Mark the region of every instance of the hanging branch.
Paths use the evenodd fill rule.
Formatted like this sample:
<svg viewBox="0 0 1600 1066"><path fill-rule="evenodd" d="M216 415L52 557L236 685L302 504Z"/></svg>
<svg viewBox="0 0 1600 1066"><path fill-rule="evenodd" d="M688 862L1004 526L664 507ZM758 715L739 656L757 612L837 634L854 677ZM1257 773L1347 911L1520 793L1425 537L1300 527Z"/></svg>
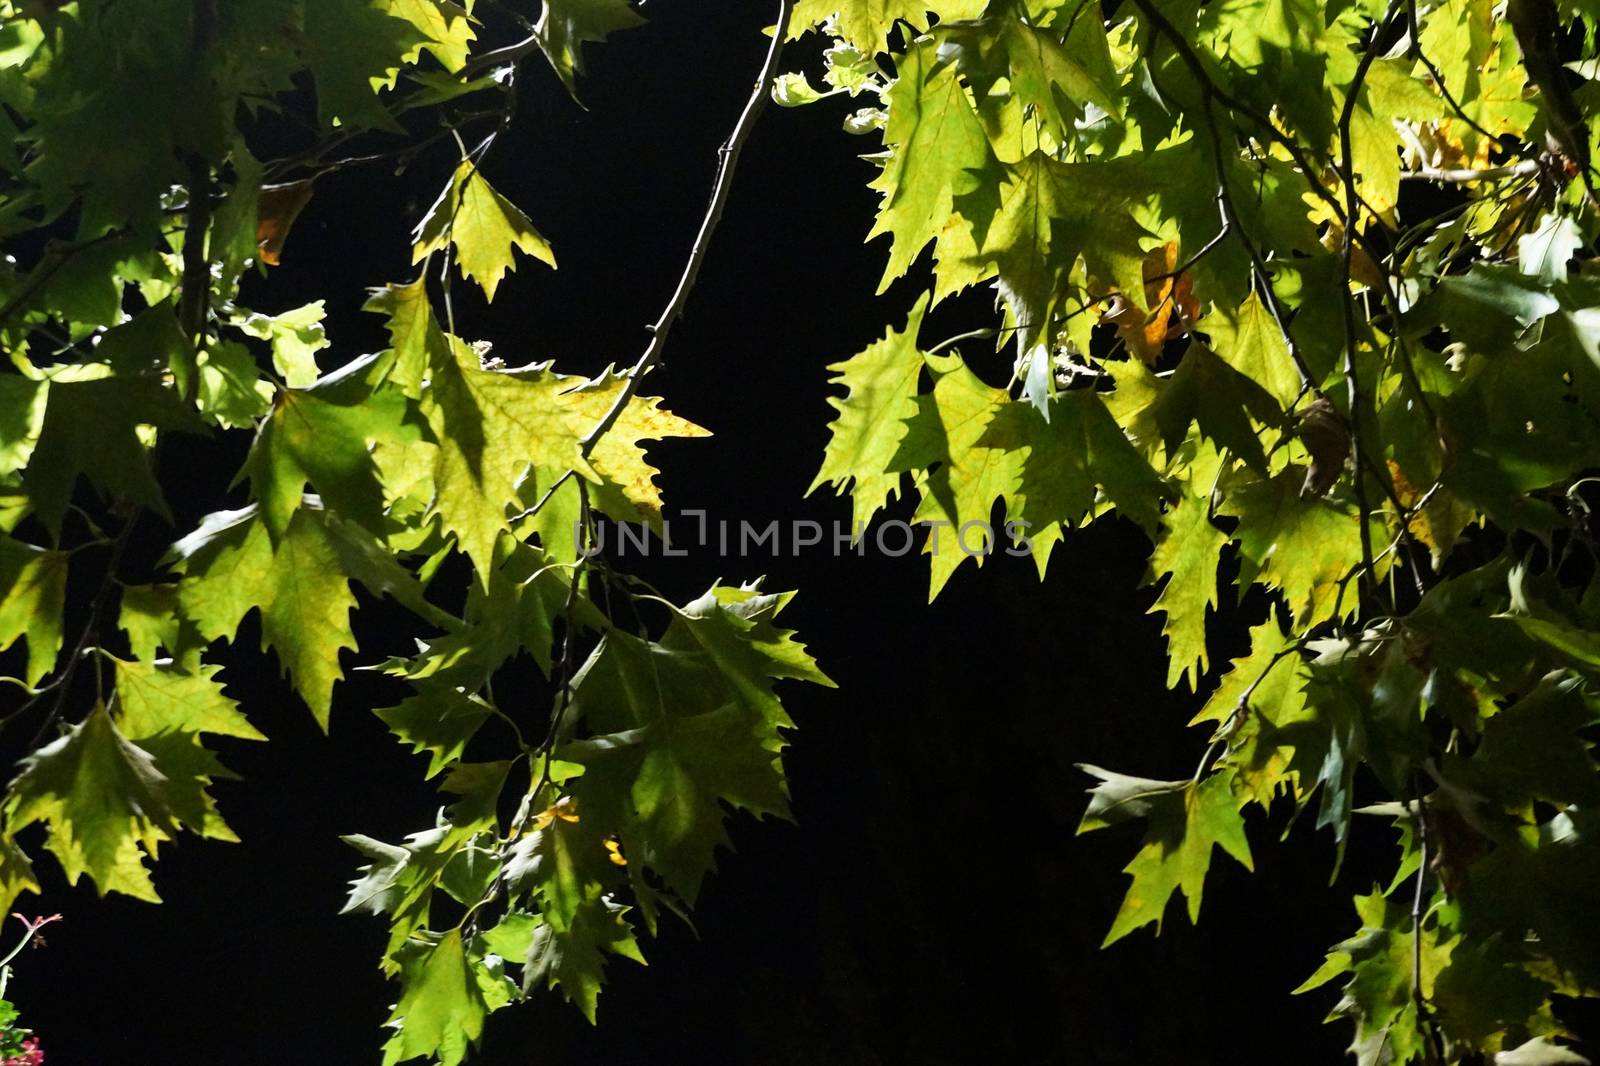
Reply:
<svg viewBox="0 0 1600 1066"><path fill-rule="evenodd" d="M639 390L644 375L658 363L670 331L682 313L696 282L712 237L721 219L741 152L770 94L777 72L793 8L793 0L779 0L779 13L765 61L755 86L730 136L718 150L718 166L710 202L674 293L658 319L649 329L651 340L627 376L626 383L609 410L580 443L580 453L586 460L597 444L612 427Z"/></svg>
<svg viewBox="0 0 1600 1066"><path fill-rule="evenodd" d="M1384 31L1402 11L1402 0L1392 0L1383 17L1374 23L1370 37L1346 94L1337 125L1340 147L1340 175L1345 196L1345 216L1341 245L1341 308L1345 337L1345 348L1343 366L1354 468L1352 482L1359 515L1359 529L1364 573L1361 581L1371 594L1377 591L1366 488L1365 454L1362 438L1362 396L1356 363L1358 336L1353 295L1350 291L1353 252L1359 220L1351 128L1357 102L1367 75L1377 57Z"/></svg>

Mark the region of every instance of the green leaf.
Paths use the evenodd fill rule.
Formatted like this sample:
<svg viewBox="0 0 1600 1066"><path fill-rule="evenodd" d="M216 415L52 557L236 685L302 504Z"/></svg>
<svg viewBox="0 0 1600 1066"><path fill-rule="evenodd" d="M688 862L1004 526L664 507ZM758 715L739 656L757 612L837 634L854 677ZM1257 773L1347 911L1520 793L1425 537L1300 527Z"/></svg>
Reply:
<svg viewBox="0 0 1600 1066"><path fill-rule="evenodd" d="M1313 625L1356 609L1354 594L1347 591L1341 606L1340 589L1351 573L1362 565L1360 522L1354 507L1333 497L1302 498L1303 472L1295 468L1273 478L1231 487L1221 508L1222 513L1240 520L1233 537L1240 544L1242 559L1241 584L1259 583L1283 591L1296 627ZM1381 524L1372 521L1371 536L1375 554L1387 543Z"/></svg>
<svg viewBox="0 0 1600 1066"><path fill-rule="evenodd" d="M9 828L16 831L43 820L51 830L45 846L58 858L71 885L87 873L101 894L116 891L152 902L160 902L142 859L179 830L172 808L173 790L152 756L122 735L103 706L97 706L88 717L56 740L24 758L22 770L12 783L6 807Z"/></svg>
<svg viewBox="0 0 1600 1066"><path fill-rule="evenodd" d="M24 484L35 512L55 537L80 475L108 494L151 509L164 517L170 517L161 490L151 471L146 446L137 433L142 424L164 429L199 429L199 422L185 410L177 394L152 377L112 377L103 365L89 364L58 374L47 386L47 404L39 438L24 474Z"/></svg>
<svg viewBox="0 0 1600 1066"><path fill-rule="evenodd" d="M412 262L419 263L448 243L454 246L456 261L462 275L477 282L491 302L503 277L515 267L514 249L537 258L553 268L557 265L550 244L535 230L529 218L497 192L483 176L474 162L462 161L450 183L417 228Z"/></svg>
<svg viewBox="0 0 1600 1066"><path fill-rule="evenodd" d="M568 90L575 95L576 77L583 72L583 44L601 42L610 34L642 25L644 21L631 7L628 0L548 0L535 29L535 36L541 49Z"/></svg>
<svg viewBox="0 0 1600 1066"><path fill-rule="evenodd" d="M271 647L324 730L327 726L332 686L342 677L339 652L356 647L348 616L357 603L348 586L349 574L338 538L351 534L323 512L308 507L297 510L275 546L259 512L254 508L210 515L195 532L173 547L186 575L179 587L179 606L207 641L233 637L241 620L253 609L260 612L263 647Z"/></svg>
<svg viewBox="0 0 1600 1066"><path fill-rule="evenodd" d="M1220 847L1248 869L1254 868L1232 787L1232 773L1214 773L1198 785L1193 782L1149 782L1082 767L1103 781L1093 791L1095 799L1078 832L1086 832L1136 817L1147 819L1148 827L1143 847L1124 870L1134 879L1104 942L1107 946L1146 924L1155 923L1159 934L1165 908L1173 892L1181 889L1187 901L1190 922L1198 920L1205 877L1208 871L1213 847Z"/></svg>
<svg viewBox="0 0 1600 1066"><path fill-rule="evenodd" d="M434 1057L445 1066L457 1066L480 1040L487 1013L508 1000L497 996L493 1003L481 986L483 961L470 956L459 928L445 933L435 941L409 940L399 957L403 992L385 1026L398 1030L384 1047L385 1066L422 1056Z"/></svg>
<svg viewBox="0 0 1600 1066"><path fill-rule="evenodd" d="M449 0L380 0L382 8L391 15L409 21L425 39L401 57L405 63L414 63L425 49L432 53L447 71L456 72L466 63L472 41L476 38L469 10Z"/></svg>
<svg viewBox="0 0 1600 1066"><path fill-rule="evenodd" d="M882 171L870 185L883 196L869 239L886 233L892 237L889 258L878 290L881 294L893 280L903 275L926 244L940 235L952 221L955 197L969 188L968 172L984 169L993 158L983 128L952 63L939 61L935 42L923 40L898 59L898 77L886 94L890 117L883 136L887 154ZM869 54L877 48L859 45Z"/></svg>
<svg viewBox="0 0 1600 1066"><path fill-rule="evenodd" d="M1238 310L1230 314L1215 311L1205 319L1203 328L1211 335L1211 349L1229 365L1261 386L1285 409L1291 408L1302 392L1302 383L1282 333L1270 312L1257 293L1253 290Z"/></svg>
<svg viewBox="0 0 1600 1066"><path fill-rule="evenodd" d="M63 616L69 553L48 551L0 534L0 651L10 648L18 639L26 638L28 646L28 666L24 678L30 686L38 684L54 667L63 643Z"/></svg>
<svg viewBox="0 0 1600 1066"><path fill-rule="evenodd" d="M397 706L376 710L376 714L403 743L410 744L414 752L426 751L431 755L427 775L431 778L461 758L468 742L493 712L492 707L479 697L465 692L447 682L426 679L416 682L417 691Z"/></svg>
<svg viewBox="0 0 1600 1066"><path fill-rule="evenodd" d="M989 522L994 501L1012 496L1019 490L1026 454L1013 423L996 419L1010 401L1006 391L989 387L975 376L958 355L925 357L935 382L922 425L938 446L939 465L919 484L923 494L913 521L931 524L924 551L931 556L930 603L963 560L970 557L981 567L986 553L996 548Z"/></svg>
<svg viewBox="0 0 1600 1066"><path fill-rule="evenodd" d="M1173 688L1186 674L1192 689L1198 690L1200 678L1209 668L1206 646L1206 614L1217 605L1217 565L1229 538L1210 521L1211 498L1220 459L1209 450L1192 466L1189 482L1169 516L1151 559L1151 573L1154 580L1169 575L1150 611L1166 613L1163 632L1167 639L1169 662L1167 684Z"/></svg>
<svg viewBox="0 0 1600 1066"><path fill-rule="evenodd" d="M274 367L284 382L292 388L304 388L316 382L320 375L315 354L329 346L323 322L325 315L324 301L319 300L274 316L253 313L235 323L247 335L271 342Z"/></svg>
<svg viewBox="0 0 1600 1066"><path fill-rule="evenodd" d="M404 132L380 100L375 87L388 82L393 72L403 65L406 56L428 41L411 22L393 12L394 0L327 0L305 6L302 54L315 79L319 117L325 125L341 124Z"/></svg>
<svg viewBox="0 0 1600 1066"><path fill-rule="evenodd" d="M1563 1046L1552 1043L1548 1038L1540 1036L1528 1041L1513 1049L1495 1054L1495 1066L1581 1066L1589 1066L1590 1060Z"/></svg>
<svg viewBox="0 0 1600 1066"><path fill-rule="evenodd" d="M1016 163L1004 163L1004 181L991 219L979 205L984 189L957 199L957 208L974 223L972 265L980 276L996 274L998 289L1017 328L1018 350L1027 351L1042 337L1051 337L1073 290L1070 278L1081 258L1088 275L1123 292L1142 293L1145 252L1140 244L1147 232L1132 216L1133 205L1156 190L1158 163L1129 159L1064 163L1042 150L1033 150Z"/></svg>
<svg viewBox="0 0 1600 1066"><path fill-rule="evenodd" d="M973 18L980 15L989 0L800 0L792 14L789 35L793 39L831 18L830 30L868 56L887 49L887 39L896 22L903 20L920 30L929 27L928 15L934 15L942 22Z"/></svg>
<svg viewBox="0 0 1600 1066"><path fill-rule="evenodd" d="M1519 265L1523 273L1536 278L1546 286L1567 281L1569 262L1583 244L1582 236L1576 223L1570 218L1551 212L1541 220L1537 229L1518 238L1517 243Z"/></svg>
<svg viewBox="0 0 1600 1066"><path fill-rule="evenodd" d="M252 740L266 740L239 712L236 703L223 694L221 684L214 679L219 667L203 667L199 673L187 673L169 663L116 661L118 706L114 718L119 732L153 757L156 768L170 783L167 796L174 818L191 831L208 838L230 841L238 839L224 822L206 788L215 777L233 777L202 744L202 733Z"/></svg>
<svg viewBox="0 0 1600 1066"><path fill-rule="evenodd" d="M828 398L839 415L828 425L831 433L821 468L807 491L808 495L825 483L842 493L848 488L853 497L853 527L864 531L874 515L890 497L898 494L903 472L891 470L897 449L907 432L906 421L917 412L916 394L925 359L917 347L917 337L929 300L925 293L911 310L904 331L890 330L885 337L851 358L828 367L837 374L830 382L848 389L846 396Z"/></svg>
<svg viewBox="0 0 1600 1066"><path fill-rule="evenodd" d="M384 503L383 487L369 447L380 441L402 448L421 439L416 426L405 424L410 406L398 390L378 388L354 403L335 402L343 397L326 398L328 390L283 389L276 394L271 414L261 425L246 465L262 518L275 541L281 539L300 504L308 481L330 509L372 530L380 528Z"/></svg>
<svg viewBox="0 0 1600 1066"><path fill-rule="evenodd" d="M0 375L0 474L9 474L24 468L33 452L43 428L47 386L42 382L18 375Z"/></svg>

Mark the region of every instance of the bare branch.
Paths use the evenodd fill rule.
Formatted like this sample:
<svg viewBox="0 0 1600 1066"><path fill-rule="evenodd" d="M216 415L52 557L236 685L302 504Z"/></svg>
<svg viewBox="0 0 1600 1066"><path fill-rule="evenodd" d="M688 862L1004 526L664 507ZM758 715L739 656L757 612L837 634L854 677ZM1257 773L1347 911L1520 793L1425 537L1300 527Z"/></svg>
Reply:
<svg viewBox="0 0 1600 1066"><path fill-rule="evenodd" d="M674 293L658 319L651 328L651 340L629 373L624 387L604 416L582 440L579 452L585 459L615 423L639 389L644 375L658 363L670 331L682 313L696 282L712 237L721 219L731 188L731 183L741 152L768 97L776 75L793 7L793 0L779 0L780 8L770 47L756 84L729 138L718 150L718 168L709 205Z"/></svg>

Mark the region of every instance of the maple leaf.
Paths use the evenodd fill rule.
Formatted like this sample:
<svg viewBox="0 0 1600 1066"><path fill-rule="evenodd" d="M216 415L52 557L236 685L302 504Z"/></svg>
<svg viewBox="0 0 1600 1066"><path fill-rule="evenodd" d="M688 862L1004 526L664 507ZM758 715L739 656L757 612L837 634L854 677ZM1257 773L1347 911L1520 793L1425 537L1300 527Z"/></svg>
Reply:
<svg viewBox="0 0 1600 1066"><path fill-rule="evenodd" d="M31 858L8 836L0 836L0 908L8 913L18 897L25 891L37 893L42 890L34 873Z"/></svg>
<svg viewBox="0 0 1600 1066"><path fill-rule="evenodd" d="M1205 877L1208 871L1213 847L1220 847L1248 869L1254 868L1232 787L1232 772L1214 773L1201 782L1151 782L1128 778L1089 766L1079 767L1102 781L1093 791L1096 797L1078 830L1083 833L1135 817L1147 819L1148 826L1144 844L1124 871L1134 879L1102 946L1111 944L1146 924L1155 923L1159 932L1168 901L1175 890L1181 890L1187 901L1190 922L1198 920Z"/></svg>
<svg viewBox="0 0 1600 1066"><path fill-rule="evenodd" d="M1112 62L1102 20L1076 17L1069 20L1066 41L1059 39L1054 29L1042 30L1008 13L993 14L975 22L942 27L942 41L959 48L962 67L980 99L989 96L1003 78L1011 94L1043 121L1046 131L1060 143L1074 136L1074 121L1082 115L1085 103L1091 103L1114 117L1121 117L1120 80Z"/></svg>
<svg viewBox="0 0 1600 1066"><path fill-rule="evenodd" d="M1151 561L1152 580L1169 575L1150 611L1166 613L1163 634L1167 637L1169 662L1167 684L1172 688L1187 674L1191 689L1198 690L1200 676L1209 668L1206 649L1206 613L1217 606L1217 565L1229 538L1211 522L1211 498L1221 460L1214 451L1206 448L1191 466L1190 480L1168 518L1163 536L1158 540Z"/></svg>
<svg viewBox="0 0 1600 1066"><path fill-rule="evenodd" d="M642 25L644 21L631 7L628 0L548 0L535 29L535 36L541 49L568 90L575 95L576 76L583 72L583 44L601 42L610 34Z"/></svg>
<svg viewBox="0 0 1600 1066"><path fill-rule="evenodd" d="M319 388L279 390L269 416L260 426L246 465L263 520L275 540L280 539L299 506L308 481L329 508L375 531L380 527L384 501L383 486L368 446L381 441L400 448L421 438L416 427L404 424L410 409L405 397L397 390L379 388L353 398L336 391L348 379L342 374ZM361 364L352 364L349 373L356 372Z"/></svg>
<svg viewBox="0 0 1600 1066"><path fill-rule="evenodd" d="M488 1013L510 1002L512 991L501 973L468 950L460 929L453 929L432 940L408 940L399 955L403 992L385 1026L398 1030L384 1046L384 1066L420 1056L433 1056L444 1066L458 1066L480 1039Z"/></svg>
<svg viewBox="0 0 1600 1066"><path fill-rule="evenodd" d="M354 578L378 592L387 591L414 608L423 609L420 595L407 590L410 579L392 560L382 567L365 547L368 537L320 508L309 498L293 516L275 545L257 507L209 515L196 531L173 546L185 576L178 588L179 607L205 640L233 639L240 621L252 610L260 611L263 647L271 647L324 730L327 726L332 687L342 676L339 653L356 647L348 616L357 603L348 583Z"/></svg>
<svg viewBox="0 0 1600 1066"><path fill-rule="evenodd" d="M887 233L891 238L889 258L878 290L880 294L907 270L920 251L950 225L956 194L968 188L967 172L984 168L992 158L985 132L957 75L956 64L939 59L934 41L920 42L899 59L899 76L886 94L890 115L883 137L888 154L881 172L870 185L883 195L877 217L867 239Z"/></svg>
<svg viewBox="0 0 1600 1066"><path fill-rule="evenodd" d="M223 694L221 684L215 680L219 667L204 667L197 673L189 673L168 663L115 661L118 702L114 722L122 735L151 755L157 769L169 782L166 797L175 820L201 836L230 842L238 839L224 822L206 788L214 777L233 777L202 744L203 733L252 740L266 740L239 712L236 703Z"/></svg>
<svg viewBox="0 0 1600 1066"><path fill-rule="evenodd" d="M160 902L142 859L179 830L172 807L173 787L157 767L155 758L123 736L102 704L56 740L24 758L22 770L12 782L7 807L7 824L13 832L43 820L50 829L46 847L56 855L71 885L87 873L102 896L112 890L152 902Z"/></svg>
<svg viewBox="0 0 1600 1066"><path fill-rule="evenodd" d="M493 712L493 708L481 698L467 693L446 681L426 678L414 682L417 691L396 707L380 709L375 712L401 741L410 745L414 752L429 752L430 760L426 776L431 778L461 757L468 742Z"/></svg>
<svg viewBox="0 0 1600 1066"><path fill-rule="evenodd" d="M1259 583L1282 589L1297 627L1316 624L1334 617L1340 585L1362 562L1360 520L1350 504L1328 497L1301 498L1300 487L1304 479L1296 468L1272 478L1232 486L1220 511L1240 521L1232 537L1241 545L1241 583ZM1372 521L1374 541L1383 535L1381 523ZM1348 596L1342 612L1354 609L1354 601Z"/></svg>
<svg viewBox="0 0 1600 1066"><path fill-rule="evenodd" d="M1159 476L1123 433L1096 392L1072 389L1050 399L1048 420L1030 403L1010 402L999 412L996 423L1013 423L1015 427L997 431L995 440L1018 439L1027 445L1018 491L1007 498L1008 513L1026 523L1034 560L1042 577L1064 526L1074 526L1097 512L1098 489L1126 515L1149 530L1159 523L1159 500L1168 493Z"/></svg>
<svg viewBox="0 0 1600 1066"><path fill-rule="evenodd" d="M889 498L897 494L903 473L890 470L898 447L907 432L906 421L917 413L917 387L925 362L916 340L930 298L925 293L911 310L903 331L889 330L885 337L851 358L827 367L837 375L830 382L847 388L847 395L828 399L839 415L829 424L830 436L821 467L806 494L828 483L842 494L848 487L853 497L853 527L863 530Z"/></svg>
<svg viewBox="0 0 1600 1066"><path fill-rule="evenodd" d="M888 37L896 22L904 20L920 30L929 27L928 15L934 15L942 22L976 18L986 6L988 0L800 0L791 17L789 37L795 39L827 20L833 32L868 56L886 50Z"/></svg>
<svg viewBox="0 0 1600 1066"><path fill-rule="evenodd" d="M378 98L376 86L385 84L415 49L429 42L414 24L393 11L395 0L343 0L306 5L299 50L316 81L318 111L324 125L352 124L399 133L404 131Z"/></svg>
<svg viewBox="0 0 1600 1066"><path fill-rule="evenodd" d="M643 521L660 531L662 496L653 479L660 472L646 461L641 441L711 436L709 430L660 408L661 398L634 395L591 452L588 460L599 480L591 488L592 505L614 518ZM628 383L626 378L608 369L587 382L573 382L560 398L573 432L581 438L606 415Z"/></svg>
<svg viewBox="0 0 1600 1066"><path fill-rule="evenodd" d="M137 431L141 424L163 429L200 429L202 424L186 409L177 394L152 377L111 377L105 364L85 364L60 370L48 383L46 405L39 436L22 479L35 512L53 536L59 536L60 525L79 475L105 492L149 508L165 517L170 516Z"/></svg>
<svg viewBox="0 0 1600 1066"><path fill-rule="evenodd" d="M448 243L454 247L456 261L462 275L478 282L488 300L492 301L502 278L515 267L514 250L519 250L555 268L555 256L548 242L536 231L527 216L492 187L473 161L463 160L448 185L417 227L412 261L417 264Z"/></svg>
<svg viewBox="0 0 1600 1066"><path fill-rule="evenodd" d="M1325 964L1294 992L1304 993L1346 972L1351 975L1344 985L1345 996L1334 1013L1356 1021L1356 1037L1351 1049L1362 1066L1391 1062L1408 1063L1422 1056L1429 1040L1417 1015L1414 983L1425 1002L1432 997L1436 979L1455 947L1436 929L1411 931L1410 904L1375 893L1354 899L1364 927L1358 933L1334 948ZM1421 970L1415 968L1420 954Z"/></svg>
<svg viewBox="0 0 1600 1066"><path fill-rule="evenodd" d="M790 598L718 586L679 613L659 644L614 631L608 634L575 681L574 708L600 735L563 745L558 756L588 768L571 786L585 817L616 827L631 865L649 865L681 898L692 902L718 848L727 843L722 802L760 814L787 815L788 801L779 755L784 743L781 731L793 725L771 688L776 679L793 678L831 686L802 648L771 623Z"/></svg>
<svg viewBox="0 0 1600 1066"><path fill-rule="evenodd" d="M965 557L972 556L981 567L985 552L996 547L989 539L988 525L994 501L1017 494L1028 452L1008 421L996 423L996 417L1009 403L1008 393L982 383L957 355L925 357L935 381L925 414L919 416L922 433L935 442L940 464L918 485L923 494L913 521L933 523L923 551L931 556L930 603ZM973 533L973 523L983 526L986 532Z"/></svg>
<svg viewBox="0 0 1600 1066"><path fill-rule="evenodd" d="M24 678L30 686L35 685L53 669L63 643L62 623L69 558L68 553L49 551L0 534L0 651L10 648L18 639L27 638L28 664Z"/></svg>
<svg viewBox="0 0 1600 1066"><path fill-rule="evenodd" d="M1004 180L992 218L976 206L978 193L957 197L956 208L974 221L974 264L997 274L997 286L1017 327L1019 350L1029 350L1041 336L1052 336L1061 309L1072 290L1069 277L1081 257L1089 274L1125 292L1142 292L1146 254L1139 242L1145 231L1132 217L1132 206L1156 188L1150 167L1125 159L1064 164L1041 150L1033 150L1016 163L1003 163Z"/></svg>
<svg viewBox="0 0 1600 1066"><path fill-rule="evenodd" d="M401 57L403 63L414 63L425 49L432 53L447 71L455 72L465 65L472 42L476 37L469 10L450 0L378 0L387 13L411 23L425 38Z"/></svg>
<svg viewBox="0 0 1600 1066"><path fill-rule="evenodd" d="M1211 336L1211 350L1231 367L1257 383L1285 409L1291 408L1302 393L1302 382L1282 333L1267 307L1256 292L1252 292L1237 310L1226 313L1215 309L1206 318L1201 328Z"/></svg>
<svg viewBox="0 0 1600 1066"><path fill-rule="evenodd" d="M20 375L0 375L0 474L9 474L25 468L36 445L43 426L47 385Z"/></svg>
<svg viewBox="0 0 1600 1066"><path fill-rule="evenodd" d="M431 513L436 513L481 574L493 568L497 539L510 529L508 509L523 509L518 487L530 468L559 471L571 469L598 481L599 476L579 453L580 434L574 430L561 396L574 382L542 367L512 373L483 367L476 351L452 337L447 358L436 361L420 408L438 442L434 462Z"/></svg>
<svg viewBox="0 0 1600 1066"><path fill-rule="evenodd" d="M251 314L236 321L238 328L248 335L271 343L274 367L284 382L292 388L304 388L318 380L320 371L316 362L316 353L329 347L323 320L325 315L324 301L319 300L277 315Z"/></svg>

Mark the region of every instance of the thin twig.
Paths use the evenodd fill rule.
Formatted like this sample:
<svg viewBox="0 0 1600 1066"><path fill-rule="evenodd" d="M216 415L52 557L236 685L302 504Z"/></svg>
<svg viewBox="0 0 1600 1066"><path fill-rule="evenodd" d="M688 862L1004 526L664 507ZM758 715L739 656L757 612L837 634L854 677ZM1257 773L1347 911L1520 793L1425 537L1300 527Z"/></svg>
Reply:
<svg viewBox="0 0 1600 1066"><path fill-rule="evenodd" d="M1464 184L1485 181L1494 181L1528 177L1539 174L1543 167L1539 160L1529 159L1513 164L1482 169L1464 168L1424 168L1400 173L1401 180L1426 181L1451 184Z"/></svg>
<svg viewBox="0 0 1600 1066"><path fill-rule="evenodd" d="M1402 0L1393 0L1384 16L1373 24L1371 35L1346 94L1337 125L1339 139L1346 214L1341 240L1341 263L1343 278L1341 305L1345 336L1344 373L1354 462L1353 487L1359 514L1359 530L1365 576L1363 580L1371 594L1377 591L1368 515L1362 434L1362 397L1356 364L1358 339L1353 296L1350 291L1354 245L1359 221L1351 128L1357 102L1366 76L1377 56L1384 29L1402 11Z"/></svg>
<svg viewBox="0 0 1600 1066"><path fill-rule="evenodd" d="M766 58L754 89L729 138L718 150L718 168L710 202L677 287L662 314L650 330L651 340L629 373L623 388L607 412L582 440L579 453L586 460L600 440L611 429L640 388L644 375L659 361L669 333L681 314L697 279L712 237L724 211L739 157L766 102L776 75L793 7L793 0L779 0L779 13Z"/></svg>
<svg viewBox="0 0 1600 1066"><path fill-rule="evenodd" d="M116 229L91 239L69 244L53 243L47 247L40 261L29 274L20 287L0 308L0 327L4 326L16 312L24 308L41 289L76 255L91 248L124 235L124 230Z"/></svg>

